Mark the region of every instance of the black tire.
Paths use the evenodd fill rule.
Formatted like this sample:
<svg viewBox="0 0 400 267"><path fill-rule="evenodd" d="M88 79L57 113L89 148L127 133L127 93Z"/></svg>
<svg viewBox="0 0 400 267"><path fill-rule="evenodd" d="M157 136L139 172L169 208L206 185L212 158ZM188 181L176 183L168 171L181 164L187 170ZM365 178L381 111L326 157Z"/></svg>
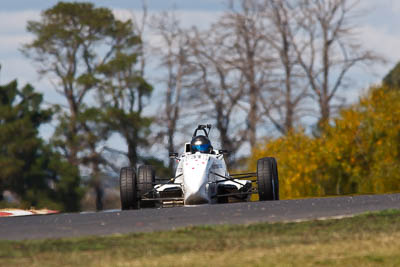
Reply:
<svg viewBox="0 0 400 267"><path fill-rule="evenodd" d="M276 159L271 157L268 157L257 160L257 170L258 192L260 201L271 200L279 200L279 184L277 164Z"/></svg>
<svg viewBox="0 0 400 267"><path fill-rule="evenodd" d="M122 210L137 209L139 208L139 201L137 195L137 182L135 170L134 168L125 167L121 169L120 174L120 190L121 208Z"/></svg>
<svg viewBox="0 0 400 267"><path fill-rule="evenodd" d="M140 199L147 198L153 198L154 194L153 190L155 182L155 171L152 165L143 165L138 168L137 183L138 191L138 195ZM145 208L155 207L155 201L146 200L144 201L140 201L140 207Z"/></svg>

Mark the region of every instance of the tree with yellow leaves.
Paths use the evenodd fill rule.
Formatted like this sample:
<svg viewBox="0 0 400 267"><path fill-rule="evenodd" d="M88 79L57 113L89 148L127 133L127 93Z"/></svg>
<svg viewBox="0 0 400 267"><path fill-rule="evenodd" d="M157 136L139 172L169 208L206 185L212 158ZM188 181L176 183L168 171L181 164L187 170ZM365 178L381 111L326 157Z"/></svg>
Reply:
<svg viewBox="0 0 400 267"><path fill-rule="evenodd" d="M279 138L267 140L264 145L254 149L249 168L254 169L255 159L267 156L273 156L277 158L279 168L281 193L282 198L292 198L335 195L350 194L383 193L400 191L400 91L382 85L381 87L371 88L366 96L361 98L359 102L341 111L339 115L331 125L326 125L320 137L310 137L301 130L295 131Z"/></svg>

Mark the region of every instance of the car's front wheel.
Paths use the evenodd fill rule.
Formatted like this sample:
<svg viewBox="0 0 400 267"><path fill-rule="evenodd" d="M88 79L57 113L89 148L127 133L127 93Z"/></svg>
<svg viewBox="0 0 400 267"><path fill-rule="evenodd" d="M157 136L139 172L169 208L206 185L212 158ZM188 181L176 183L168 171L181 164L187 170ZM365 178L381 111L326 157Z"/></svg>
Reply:
<svg viewBox="0 0 400 267"><path fill-rule="evenodd" d="M156 206L156 202L150 199L154 197L153 187L154 189L155 179L155 171L152 165L143 165L138 168L137 181L139 182L137 183L138 187L138 196L140 199L140 207L145 208L149 208L154 207Z"/></svg>
<svg viewBox="0 0 400 267"><path fill-rule="evenodd" d="M279 184L277 164L276 159L272 157L266 157L258 160L257 163L257 172L258 192L260 201L271 200L279 200Z"/></svg>
<svg viewBox="0 0 400 267"><path fill-rule="evenodd" d="M139 208L139 202L137 194L137 182L135 168L125 167L120 170L120 190L121 208L122 210L137 209Z"/></svg>

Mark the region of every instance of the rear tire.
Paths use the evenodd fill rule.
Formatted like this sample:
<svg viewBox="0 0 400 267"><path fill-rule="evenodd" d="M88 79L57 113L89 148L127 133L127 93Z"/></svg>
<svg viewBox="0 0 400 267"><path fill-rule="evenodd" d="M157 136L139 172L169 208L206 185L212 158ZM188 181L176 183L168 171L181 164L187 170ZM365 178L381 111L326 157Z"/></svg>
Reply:
<svg viewBox="0 0 400 267"><path fill-rule="evenodd" d="M120 190L121 208L122 210L137 209L139 208L139 201L137 197L137 182L135 170L134 168L125 167L121 169L120 174Z"/></svg>
<svg viewBox="0 0 400 267"><path fill-rule="evenodd" d="M147 200L143 201L142 199L145 198L153 198L154 194L153 190L155 182L155 171L152 165L143 165L138 168L137 182L138 192L138 196L140 200L141 198L140 205L140 207L145 208L151 208L156 206L156 205L155 201Z"/></svg>
<svg viewBox="0 0 400 267"><path fill-rule="evenodd" d="M260 201L271 200L279 200L279 184L277 164L276 159L271 157L265 157L257 161L257 171L258 189L259 199Z"/></svg>

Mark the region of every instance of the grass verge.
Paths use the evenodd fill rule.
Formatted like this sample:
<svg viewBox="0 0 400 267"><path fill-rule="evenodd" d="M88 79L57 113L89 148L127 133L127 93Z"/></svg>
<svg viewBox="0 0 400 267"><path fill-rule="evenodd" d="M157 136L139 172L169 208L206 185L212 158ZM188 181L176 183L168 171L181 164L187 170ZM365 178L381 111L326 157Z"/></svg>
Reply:
<svg viewBox="0 0 400 267"><path fill-rule="evenodd" d="M189 266L343 266L400 266L400 211L390 210L384 212L363 214L355 217L338 220L312 221L308 222L266 224L209 226L184 228L179 230L150 233L143 233L106 237L92 237L68 239L21 241L0 241L0 266Z"/></svg>

